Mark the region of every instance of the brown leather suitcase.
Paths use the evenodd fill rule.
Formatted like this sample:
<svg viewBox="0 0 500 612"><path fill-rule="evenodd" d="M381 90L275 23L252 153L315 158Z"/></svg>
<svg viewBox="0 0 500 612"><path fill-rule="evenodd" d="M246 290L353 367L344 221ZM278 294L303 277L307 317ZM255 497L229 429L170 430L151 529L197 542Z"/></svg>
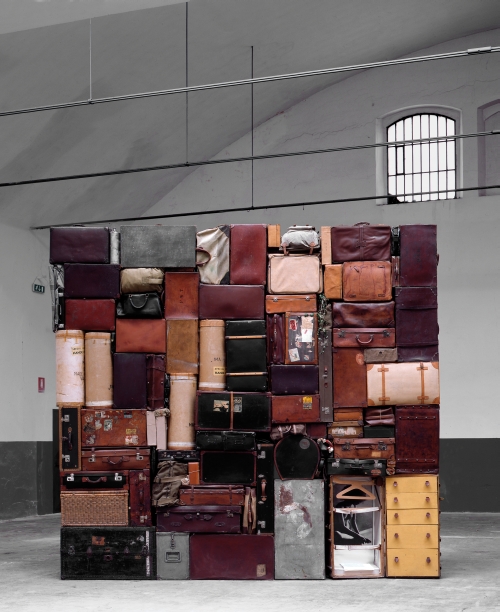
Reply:
<svg viewBox="0 0 500 612"><path fill-rule="evenodd" d="M395 328L386 328L382 329L376 328L333 328L333 347L358 347L363 349L367 346L379 348L386 347L395 347Z"/></svg>
<svg viewBox="0 0 500 612"><path fill-rule="evenodd" d="M115 299L65 299L65 328L69 330L96 331L115 331Z"/></svg>
<svg viewBox="0 0 500 612"><path fill-rule="evenodd" d="M261 285L205 285L201 284L199 291L200 304L199 307L199 315L200 319L264 319L264 287Z"/></svg>
<svg viewBox="0 0 500 612"><path fill-rule="evenodd" d="M135 447L148 445L147 438L146 410L81 409L82 437L82 447L124 447L131 446Z"/></svg>
<svg viewBox="0 0 500 612"><path fill-rule="evenodd" d="M395 289L396 317L396 331L399 361L436 361L435 357L438 353L438 336L439 332L437 306L437 288L427 287L401 287Z"/></svg>
<svg viewBox="0 0 500 612"><path fill-rule="evenodd" d="M227 580L274 580L274 537L268 534L252 535L238 535L194 534L190 539L190 579L195 580L208 580L212 579Z"/></svg>
<svg viewBox="0 0 500 612"><path fill-rule="evenodd" d="M336 300L342 300L342 271L343 267L342 264L335 264L331 265L326 265L324 269L324 294L326 298Z"/></svg>
<svg viewBox="0 0 500 612"><path fill-rule="evenodd" d="M76 263L82 263L109 264L110 238L109 228L101 227L65 227L63 228L50 228L50 251L49 260L51 264Z"/></svg>
<svg viewBox="0 0 500 612"><path fill-rule="evenodd" d="M334 403L334 409L342 407L367 407L367 379L363 351L355 348L333 348L334 393L333 391Z"/></svg>
<svg viewBox="0 0 500 612"><path fill-rule="evenodd" d="M271 391L273 395L315 395L319 393L319 370L318 366L312 365L269 365Z"/></svg>
<svg viewBox="0 0 500 612"><path fill-rule="evenodd" d="M391 230L390 226L382 225L372 225L362 222L352 226L337 226L331 228L331 245L332 261L341 263L361 260L368 261L389 260L391 255L390 251L391 245Z"/></svg>
<svg viewBox="0 0 500 612"><path fill-rule="evenodd" d="M391 426L395 425L394 407L379 406L381 407L369 408L365 409L364 419L366 424L370 426L378 426L382 425Z"/></svg>
<svg viewBox="0 0 500 612"><path fill-rule="evenodd" d="M148 410L153 410L165 408L165 357L162 355L153 355L146 355L147 392L147 406Z"/></svg>
<svg viewBox="0 0 500 612"><path fill-rule="evenodd" d="M437 246L437 225L404 225L400 227L400 287L437 287L437 267L438 263Z"/></svg>
<svg viewBox="0 0 500 612"><path fill-rule="evenodd" d="M146 354L136 353L115 353L113 356L113 407L116 409L145 409L148 405L148 387L147 358Z"/></svg>
<svg viewBox="0 0 500 612"><path fill-rule="evenodd" d="M333 305L333 327L338 328L356 327L365 328L395 328L395 305L393 301L382 303L341 303L335 302Z"/></svg>
<svg viewBox="0 0 500 612"><path fill-rule="evenodd" d="M149 447L144 448L127 448L85 449L81 451L81 469L84 471L90 471L94 472L99 471L122 470L142 470L151 469L151 452Z"/></svg>
<svg viewBox="0 0 500 612"><path fill-rule="evenodd" d="M168 319L166 323L167 344L166 361L166 372L170 374L198 374L199 352L199 322L197 319L181 320Z"/></svg>
<svg viewBox="0 0 500 612"><path fill-rule="evenodd" d="M207 506L209 505L200 506L178 506L163 508L156 511L156 517L157 531L164 532L217 533L228 533L237 534L241 533L241 528L243 508L238 505L231 506L215 505Z"/></svg>
<svg viewBox="0 0 500 612"><path fill-rule="evenodd" d="M343 292L344 300L348 302L372 302L390 301L392 297L391 263L386 261L356 261L343 264Z"/></svg>
<svg viewBox="0 0 500 612"><path fill-rule="evenodd" d="M333 369L332 346L332 331L320 331L318 335L318 353L319 375L320 411L320 418L322 422L331 422L333 419Z"/></svg>
<svg viewBox="0 0 500 612"><path fill-rule="evenodd" d="M285 395L283 396L272 396L272 423L309 423L320 422L320 395Z"/></svg>
<svg viewBox="0 0 500 612"><path fill-rule="evenodd" d="M317 313L285 313L285 364L302 364L309 365L318 363L317 342Z"/></svg>
<svg viewBox="0 0 500 612"><path fill-rule="evenodd" d="M317 298L316 294L308 294L306 295L266 295L265 302L266 313L270 314L290 312L288 313L299 312L317 312Z"/></svg>
<svg viewBox="0 0 500 612"><path fill-rule="evenodd" d="M398 361L398 348L378 348L374 349L364 349L364 359L366 364L373 363L389 363Z"/></svg>
<svg viewBox="0 0 500 612"><path fill-rule="evenodd" d="M430 473L437 474L439 470L439 406L417 406L401 406L396 408L396 473L402 474L421 473Z"/></svg>
<svg viewBox="0 0 500 612"><path fill-rule="evenodd" d="M199 303L199 283L200 285L199 273L195 272L165 272L165 319L198 319Z"/></svg>
<svg viewBox="0 0 500 612"><path fill-rule="evenodd" d="M356 423L361 426L363 425L363 409L354 407L349 407L345 408L334 408L333 413L333 422L346 421L351 421Z"/></svg>
<svg viewBox="0 0 500 612"><path fill-rule="evenodd" d="M268 314L266 323L267 331L267 360L269 364L284 364L284 359L285 333L284 326L284 314Z"/></svg>
<svg viewBox="0 0 500 612"><path fill-rule="evenodd" d="M143 353L166 354L166 321L163 319L118 319L116 323L116 353Z"/></svg>
<svg viewBox="0 0 500 612"><path fill-rule="evenodd" d="M384 459L394 461L395 457L395 438L389 438L373 439L367 438L334 438L334 454L335 458L360 459Z"/></svg>
<svg viewBox="0 0 500 612"><path fill-rule="evenodd" d="M64 298L71 298L112 299L120 298L120 266L116 265L90 264L75 264L64 264Z"/></svg>
<svg viewBox="0 0 500 612"><path fill-rule="evenodd" d="M266 281L267 255L267 226L262 224L247 224L243 225L231 225L230 244L230 285L265 285Z"/></svg>
<svg viewBox="0 0 500 612"><path fill-rule="evenodd" d="M134 470L129 471L129 486L130 526L152 526L151 505L151 490L150 469Z"/></svg>
<svg viewBox="0 0 500 612"><path fill-rule="evenodd" d="M197 486L182 486L179 492L179 505L184 506L243 506L245 503L245 487L240 486L206 485L201 485Z"/></svg>

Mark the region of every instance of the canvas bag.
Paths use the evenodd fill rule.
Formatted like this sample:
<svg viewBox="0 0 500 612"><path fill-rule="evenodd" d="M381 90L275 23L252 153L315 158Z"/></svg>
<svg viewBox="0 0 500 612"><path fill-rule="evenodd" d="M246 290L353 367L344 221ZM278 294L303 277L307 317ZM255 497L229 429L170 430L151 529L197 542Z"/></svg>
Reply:
<svg viewBox="0 0 500 612"><path fill-rule="evenodd" d="M167 461L165 462L160 462L152 489L152 505L158 507L165 507L178 505L179 501L179 490L182 484L189 484L188 469L187 463L181 463L173 461Z"/></svg>
<svg viewBox="0 0 500 612"><path fill-rule="evenodd" d="M229 284L229 278L230 228L227 224L213 228L204 230L197 233L196 264L200 274L200 283L207 284L217 285L222 284L226 285Z"/></svg>
<svg viewBox="0 0 500 612"><path fill-rule="evenodd" d="M140 293L163 292L164 272L159 268L127 268L120 271L120 292L123 294Z"/></svg>
<svg viewBox="0 0 500 612"><path fill-rule="evenodd" d="M288 228L287 232L282 237L281 242L281 246L285 254L289 251L308 251L311 255L314 250L318 250L320 243L319 235L312 226L297 226L295 225Z"/></svg>

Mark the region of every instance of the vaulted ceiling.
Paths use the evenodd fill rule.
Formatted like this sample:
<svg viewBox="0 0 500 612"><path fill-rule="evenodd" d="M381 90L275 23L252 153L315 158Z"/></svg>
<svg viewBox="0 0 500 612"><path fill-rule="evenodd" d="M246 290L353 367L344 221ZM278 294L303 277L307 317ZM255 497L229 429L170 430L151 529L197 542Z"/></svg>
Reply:
<svg viewBox="0 0 500 612"><path fill-rule="evenodd" d="M397 58L442 42L498 26L500 15L499 0L481 0L480 4L466 0L420 0L414 3L397 0L241 0L191 0L188 5L170 0L126 0L75 2L68 0L0 0L0 111L89 98L89 20L92 16L92 96L101 97L183 86L213 82L250 77L252 68L255 76L276 74ZM251 93L249 85L235 88L190 94L187 103L185 94L89 106L0 118L0 182L209 159L251 129ZM25 186L0 188L0 222L27 226L142 214L162 198L187 175L189 168ZM319 90L345 77L324 75L254 86L254 121L256 125ZM186 76L186 12L188 16L187 40L188 68Z"/></svg>

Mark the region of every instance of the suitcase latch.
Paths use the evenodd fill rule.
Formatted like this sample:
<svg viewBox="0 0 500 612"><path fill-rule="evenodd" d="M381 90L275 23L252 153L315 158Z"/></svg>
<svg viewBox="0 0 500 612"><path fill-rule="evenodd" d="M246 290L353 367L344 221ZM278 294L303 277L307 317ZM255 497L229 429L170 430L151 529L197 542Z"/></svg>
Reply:
<svg viewBox="0 0 500 612"><path fill-rule="evenodd" d="M74 482L75 478L74 479L74 475L73 473L71 474L66 477L66 481L69 482Z"/></svg>
<svg viewBox="0 0 500 612"><path fill-rule="evenodd" d="M260 520L262 521L257 521L257 525L262 529L265 529L266 527L266 521L264 520Z"/></svg>
<svg viewBox="0 0 500 612"><path fill-rule="evenodd" d="M90 463L96 462L96 458L95 455L92 455L88 460L89 464Z"/></svg>
<svg viewBox="0 0 500 612"><path fill-rule="evenodd" d="M344 338L345 336L345 332L344 330L340 330L338 334L338 335L340 338Z"/></svg>
<svg viewBox="0 0 500 612"><path fill-rule="evenodd" d="M378 443L378 449L381 450L387 450L387 446L384 442L380 441Z"/></svg>
<svg viewBox="0 0 500 612"><path fill-rule="evenodd" d="M342 447L342 451L343 450L349 451L351 449L351 445L350 442L345 442Z"/></svg>
<svg viewBox="0 0 500 612"><path fill-rule="evenodd" d="M137 453L136 456L136 460L142 460L145 458L139 453Z"/></svg>
<svg viewBox="0 0 500 612"><path fill-rule="evenodd" d="M61 421L64 422L70 422L70 418L69 414L66 414L62 416Z"/></svg>
<svg viewBox="0 0 500 612"><path fill-rule="evenodd" d="M118 474L120 473L115 473L115 477L114 480L117 481L122 481L123 479L122 475Z"/></svg>
<svg viewBox="0 0 500 612"><path fill-rule="evenodd" d="M64 455L62 456L65 463L69 463L70 461L70 455Z"/></svg>

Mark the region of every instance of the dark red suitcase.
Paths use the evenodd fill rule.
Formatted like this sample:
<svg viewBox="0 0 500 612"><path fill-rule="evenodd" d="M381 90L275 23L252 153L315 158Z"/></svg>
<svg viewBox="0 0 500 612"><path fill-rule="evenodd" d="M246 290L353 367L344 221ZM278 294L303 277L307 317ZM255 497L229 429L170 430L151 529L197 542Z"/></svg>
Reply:
<svg viewBox="0 0 500 612"><path fill-rule="evenodd" d="M130 509L129 513L130 521L130 526L152 526L151 503L151 492L150 469L142 470L129 470L129 503Z"/></svg>
<svg viewBox="0 0 500 612"><path fill-rule="evenodd" d="M172 319L180 320L189 319L197 319L199 308L199 288L200 280L199 273L195 272L165 272L165 319Z"/></svg>
<svg viewBox="0 0 500 612"><path fill-rule="evenodd" d="M116 307L114 299L65 299L65 328L69 330L96 331L115 331L115 311Z"/></svg>
<svg viewBox="0 0 500 612"><path fill-rule="evenodd" d="M230 244L230 285L265 285L266 281L267 265L267 226L260 224L247 224L243 225L231 225Z"/></svg>
<svg viewBox="0 0 500 612"><path fill-rule="evenodd" d="M362 222L352 226L337 226L331 228L331 245L332 261L341 263L351 261L386 261L390 260L391 240L391 230L390 226L380 225L372 225Z"/></svg>
<svg viewBox="0 0 500 612"><path fill-rule="evenodd" d="M105 264L109 263L110 240L109 229L101 227L66 227L62 228L50 228L50 253L49 260L51 264L70 263L86 263Z"/></svg>
<svg viewBox="0 0 500 612"><path fill-rule="evenodd" d="M216 533L232 533L237 534L241 533L242 512L244 508L240 505L234 506L187 506L182 506L172 507L160 510L156 512L157 531L164 532Z"/></svg>
<svg viewBox="0 0 500 612"><path fill-rule="evenodd" d="M147 382L147 356L143 353L114 353L113 358L113 407L116 409L144 409L148 407Z"/></svg>
<svg viewBox="0 0 500 612"><path fill-rule="evenodd" d="M199 319L264 319L264 304L265 300L264 287L260 285L207 285L201 284L199 292L200 307L199 312Z"/></svg>
<svg viewBox="0 0 500 612"><path fill-rule="evenodd" d="M333 348L334 394L334 408L351 407L367 407L367 374L363 350L352 348Z"/></svg>
<svg viewBox="0 0 500 612"><path fill-rule="evenodd" d="M146 356L147 388L147 406L148 410L153 410L160 409L165 407L165 355L159 355L151 354Z"/></svg>
<svg viewBox="0 0 500 612"><path fill-rule="evenodd" d="M69 298L98 298L102 299L107 298L117 299L120 295L120 265L80 264L64 264L64 297Z"/></svg>
<svg viewBox="0 0 500 612"><path fill-rule="evenodd" d="M269 364L284 364L284 345L285 341L284 322L284 314L268 314L266 323L267 329L267 359Z"/></svg>
<svg viewBox="0 0 500 612"><path fill-rule="evenodd" d="M420 406L396 406L396 473L402 474L409 473L432 473L437 474L439 470L439 406Z"/></svg>
<svg viewBox="0 0 500 612"><path fill-rule="evenodd" d="M315 395L319 394L319 368L315 365L271 365L269 369L270 371L271 391L273 395Z"/></svg>
<svg viewBox="0 0 500 612"><path fill-rule="evenodd" d="M400 287L395 289L396 315L396 343L398 350L398 361L402 362L411 361L438 361L438 335L439 331L438 320L438 313L437 288L427 287Z"/></svg>
<svg viewBox="0 0 500 612"><path fill-rule="evenodd" d="M274 536L265 534L255 535L216 535L194 534L190 539L190 578L194 580L221 579L236 580L274 580Z"/></svg>
<svg viewBox="0 0 500 612"><path fill-rule="evenodd" d="M438 263L437 244L437 225L404 225L400 227L400 266L399 283L401 287L437 287L437 267Z"/></svg>
<svg viewBox="0 0 500 612"><path fill-rule="evenodd" d="M333 302L333 328L395 328L394 301L379 303L355 303Z"/></svg>

